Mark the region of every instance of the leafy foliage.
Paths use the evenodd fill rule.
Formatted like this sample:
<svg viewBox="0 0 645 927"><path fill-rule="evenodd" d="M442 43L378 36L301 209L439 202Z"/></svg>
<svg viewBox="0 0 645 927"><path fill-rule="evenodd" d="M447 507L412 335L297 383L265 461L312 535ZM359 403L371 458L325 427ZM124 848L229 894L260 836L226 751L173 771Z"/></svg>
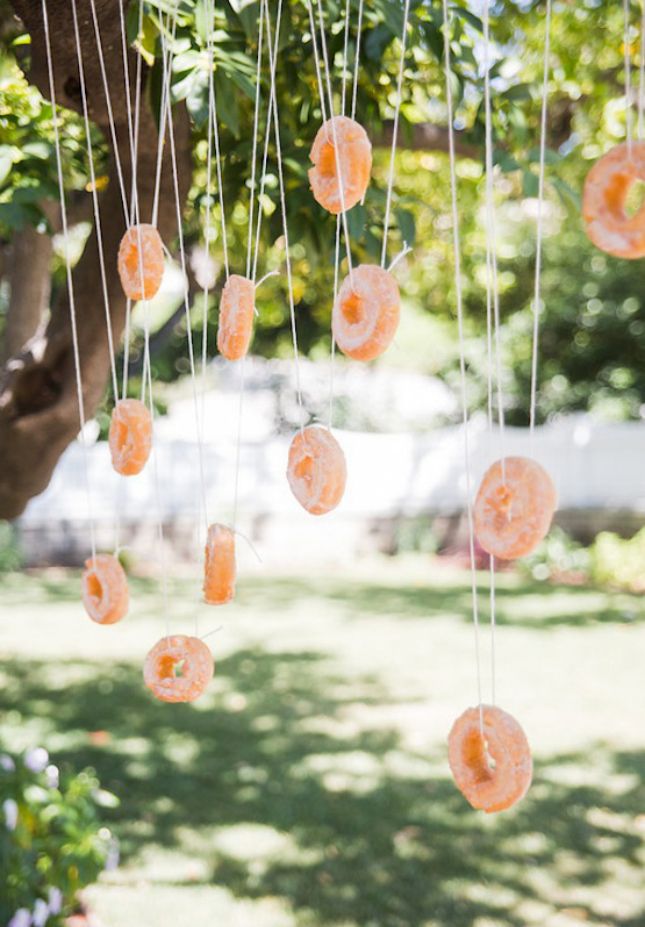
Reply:
<svg viewBox="0 0 645 927"><path fill-rule="evenodd" d="M4 924L32 923L27 914L31 914L34 923L53 925L62 923L63 916L74 910L79 890L94 881L105 867L115 847L110 831L100 825L97 809L102 806L114 807L118 802L114 796L100 789L93 771L87 770L77 775L61 774L49 761L44 748L35 748L22 757L0 755L0 803L3 813L0 823L0 866L3 876L3 891L0 897L0 921Z"/></svg>

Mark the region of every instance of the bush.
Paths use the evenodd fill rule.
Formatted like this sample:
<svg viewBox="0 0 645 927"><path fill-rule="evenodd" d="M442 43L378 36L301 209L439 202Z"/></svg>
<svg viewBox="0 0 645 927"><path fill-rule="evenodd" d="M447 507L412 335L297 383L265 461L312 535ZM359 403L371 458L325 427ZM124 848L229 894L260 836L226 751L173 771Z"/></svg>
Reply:
<svg viewBox="0 0 645 927"><path fill-rule="evenodd" d="M9 523L5 521L0 521L0 573L5 572L11 572L19 569L22 564L22 554L19 543L17 530Z"/></svg>
<svg viewBox="0 0 645 927"><path fill-rule="evenodd" d="M3 891L0 896L0 924L10 927L52 927L62 924L63 918L77 907L79 890L96 880L102 870L116 863L116 842L107 828L99 824L98 807L115 807L118 799L101 789L93 771L86 770L77 775L61 775L42 747L28 751L22 758L0 753L0 867Z"/></svg>
<svg viewBox="0 0 645 927"><path fill-rule="evenodd" d="M591 560L591 576L596 583L634 592L645 592L645 527L629 539L624 539L617 535L609 532L602 532L598 534L590 550Z"/></svg>
<svg viewBox="0 0 645 927"><path fill-rule="evenodd" d="M589 578L590 570L590 551L575 541L561 527L553 526L549 534L532 555L520 562L520 568L528 573L534 580L559 582L580 583L585 581Z"/></svg>

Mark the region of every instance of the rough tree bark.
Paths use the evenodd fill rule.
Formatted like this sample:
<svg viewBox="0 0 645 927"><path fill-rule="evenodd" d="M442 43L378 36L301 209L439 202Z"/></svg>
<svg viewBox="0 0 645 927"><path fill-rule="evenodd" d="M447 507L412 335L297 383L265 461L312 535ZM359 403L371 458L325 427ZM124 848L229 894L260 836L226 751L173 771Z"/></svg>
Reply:
<svg viewBox="0 0 645 927"><path fill-rule="evenodd" d="M50 267L52 254L52 241L49 235L38 232L33 226L27 226L14 236L11 248L8 277L10 288L10 301L8 309L0 358L3 363L20 350L23 346L37 331L45 311L49 304L51 281Z"/></svg>
<svg viewBox="0 0 645 927"><path fill-rule="evenodd" d="M13 518L21 514L30 499L45 489L61 454L79 432L79 415L73 358L68 292L59 294L45 329L38 333L7 361L0 377L0 517ZM74 271L73 278L85 411L91 417L101 400L109 374L109 359L96 234L94 230ZM129 155L127 112L117 0L96 0L118 143L127 190L130 186L132 170ZM112 333L118 344L125 321L125 303L116 269L117 248L126 226L112 151L109 168L109 184L100 199L104 254L106 262ZM56 102L81 112L81 100L76 51L69 0L48 0ZM86 85L91 118L110 140L107 107L101 79L89 0L77 0ZM143 95L137 166L138 188L142 221L149 221L152 208L158 135L153 115ZM49 96L41 0L13 0L14 9L31 35L32 65L30 77L48 100ZM173 113L182 203L187 195L191 174L190 125L184 108ZM175 199L166 144L158 220L158 226L163 239L169 243L177 234ZM130 53L130 74L136 73L135 55Z"/></svg>

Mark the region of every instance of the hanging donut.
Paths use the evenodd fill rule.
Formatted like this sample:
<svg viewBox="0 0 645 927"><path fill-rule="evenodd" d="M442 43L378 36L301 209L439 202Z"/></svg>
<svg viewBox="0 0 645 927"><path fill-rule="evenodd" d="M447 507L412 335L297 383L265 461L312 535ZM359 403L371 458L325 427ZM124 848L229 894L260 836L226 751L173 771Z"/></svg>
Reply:
<svg viewBox="0 0 645 927"><path fill-rule="evenodd" d="M237 361L247 354L252 335L255 311L255 285L252 280L239 275L231 275L226 282L221 295L218 327L217 344L219 352L230 361Z"/></svg>
<svg viewBox="0 0 645 927"><path fill-rule="evenodd" d="M645 142L633 141L630 149L627 143L617 145L597 161L587 175L584 186L582 212L587 234L593 243L602 250L617 257L635 259L645 257L645 203L632 216L628 215L626 209L627 196L634 183L638 181L645 182Z"/></svg>
<svg viewBox="0 0 645 927"><path fill-rule="evenodd" d="M209 604L216 605L226 604L234 598L236 575L235 540L233 531L224 525L220 524L214 524L209 527L205 551L204 585L203 587L204 601Z"/></svg>
<svg viewBox="0 0 645 927"><path fill-rule="evenodd" d="M455 722L448 737L448 751L449 763L456 785L473 808L491 813L508 809L522 799L529 789L532 777L532 760L530 748L525 734L518 722L509 714L497 707L484 705L480 708L468 708ZM483 718L483 738L481 723Z"/></svg>
<svg viewBox="0 0 645 927"><path fill-rule="evenodd" d="M483 476L473 508L474 531L480 545L490 554L502 560L513 560L529 555L548 533L557 504L557 494L551 477L536 461L522 457L507 457L492 464Z"/></svg>
<svg viewBox="0 0 645 927"><path fill-rule="evenodd" d="M176 635L163 638L149 651L144 663L144 682L157 699L166 702L191 702L201 696L214 674L214 662L210 650L206 644L198 638L182 635Z"/></svg>
<svg viewBox="0 0 645 927"><path fill-rule="evenodd" d="M368 361L379 357L390 345L398 328L400 313L400 296L398 284L392 274L376 265L358 265L343 281L333 308L332 319L332 330L335 341L342 352L355 360Z"/></svg>
<svg viewBox="0 0 645 927"><path fill-rule="evenodd" d="M363 199L369 184L372 165L372 147L364 128L353 119L338 115L323 123L316 135L309 155L313 165L308 174L314 198L324 208L334 215L341 213L342 209L349 210ZM338 178L339 168L342 181L342 194Z"/></svg>
<svg viewBox="0 0 645 927"><path fill-rule="evenodd" d="M135 475L141 472L149 457L152 444L152 419L150 411L144 403L136 399L125 399L117 402L112 413L108 437L108 441L113 467L119 474L127 476Z"/></svg>
<svg viewBox="0 0 645 927"><path fill-rule="evenodd" d="M82 576L82 598L85 609L90 618L96 623L106 625L117 623L125 617L128 611L129 599L127 576L120 562L115 556L107 554L99 554L85 561L85 566Z"/></svg>
<svg viewBox="0 0 645 927"><path fill-rule="evenodd" d="M343 496L346 483L346 463L342 448L328 429L316 424L305 428L294 436L289 449L287 477L292 493L300 504L311 514L318 515L326 514L338 506Z"/></svg>
<svg viewBox="0 0 645 927"><path fill-rule="evenodd" d="M156 228L148 224L139 224L128 228L120 243L118 255L118 270L125 296L132 300L152 299L159 290L164 272L164 254L162 240Z"/></svg>

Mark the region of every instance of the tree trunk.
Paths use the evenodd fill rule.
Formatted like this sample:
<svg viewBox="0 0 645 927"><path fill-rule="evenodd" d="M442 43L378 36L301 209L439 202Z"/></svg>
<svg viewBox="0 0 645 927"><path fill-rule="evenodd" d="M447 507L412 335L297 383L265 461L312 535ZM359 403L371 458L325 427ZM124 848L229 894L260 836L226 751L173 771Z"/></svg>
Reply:
<svg viewBox="0 0 645 927"><path fill-rule="evenodd" d="M14 235L11 251L9 273L10 296L2 347L2 363L6 362L10 357L19 351L36 332L49 304L51 280L52 239L46 234L40 233L32 226L28 226Z"/></svg>
<svg viewBox="0 0 645 927"><path fill-rule="evenodd" d="M64 290L56 300L46 327L9 359L0 376L0 517L13 518L22 513L29 500L46 488L59 457L80 431L68 294ZM94 229L72 275L85 414L92 417L103 396L110 369L105 313L100 286L100 269L97 237ZM119 152L127 191L131 183L126 97L123 76L118 0L96 0ZM116 169L115 151L111 153L108 185L99 200L112 334L117 345L124 328L126 303L116 269L118 246L126 227ZM49 0L48 5L56 98L58 104L81 111L80 86L71 10L67 0ZM110 142L107 105L101 79L89 0L77 0L85 78L90 115ZM137 166L141 221L150 221L153 201L158 132L143 88ZM32 71L30 77L48 100L49 96L41 0L13 0L13 6L32 37ZM170 168L170 145L166 145L157 225L164 241L169 242L177 235L176 208ZM181 201L185 201L191 178L190 124L184 108L173 112ZM130 52L129 67L133 82L136 71L136 55Z"/></svg>

